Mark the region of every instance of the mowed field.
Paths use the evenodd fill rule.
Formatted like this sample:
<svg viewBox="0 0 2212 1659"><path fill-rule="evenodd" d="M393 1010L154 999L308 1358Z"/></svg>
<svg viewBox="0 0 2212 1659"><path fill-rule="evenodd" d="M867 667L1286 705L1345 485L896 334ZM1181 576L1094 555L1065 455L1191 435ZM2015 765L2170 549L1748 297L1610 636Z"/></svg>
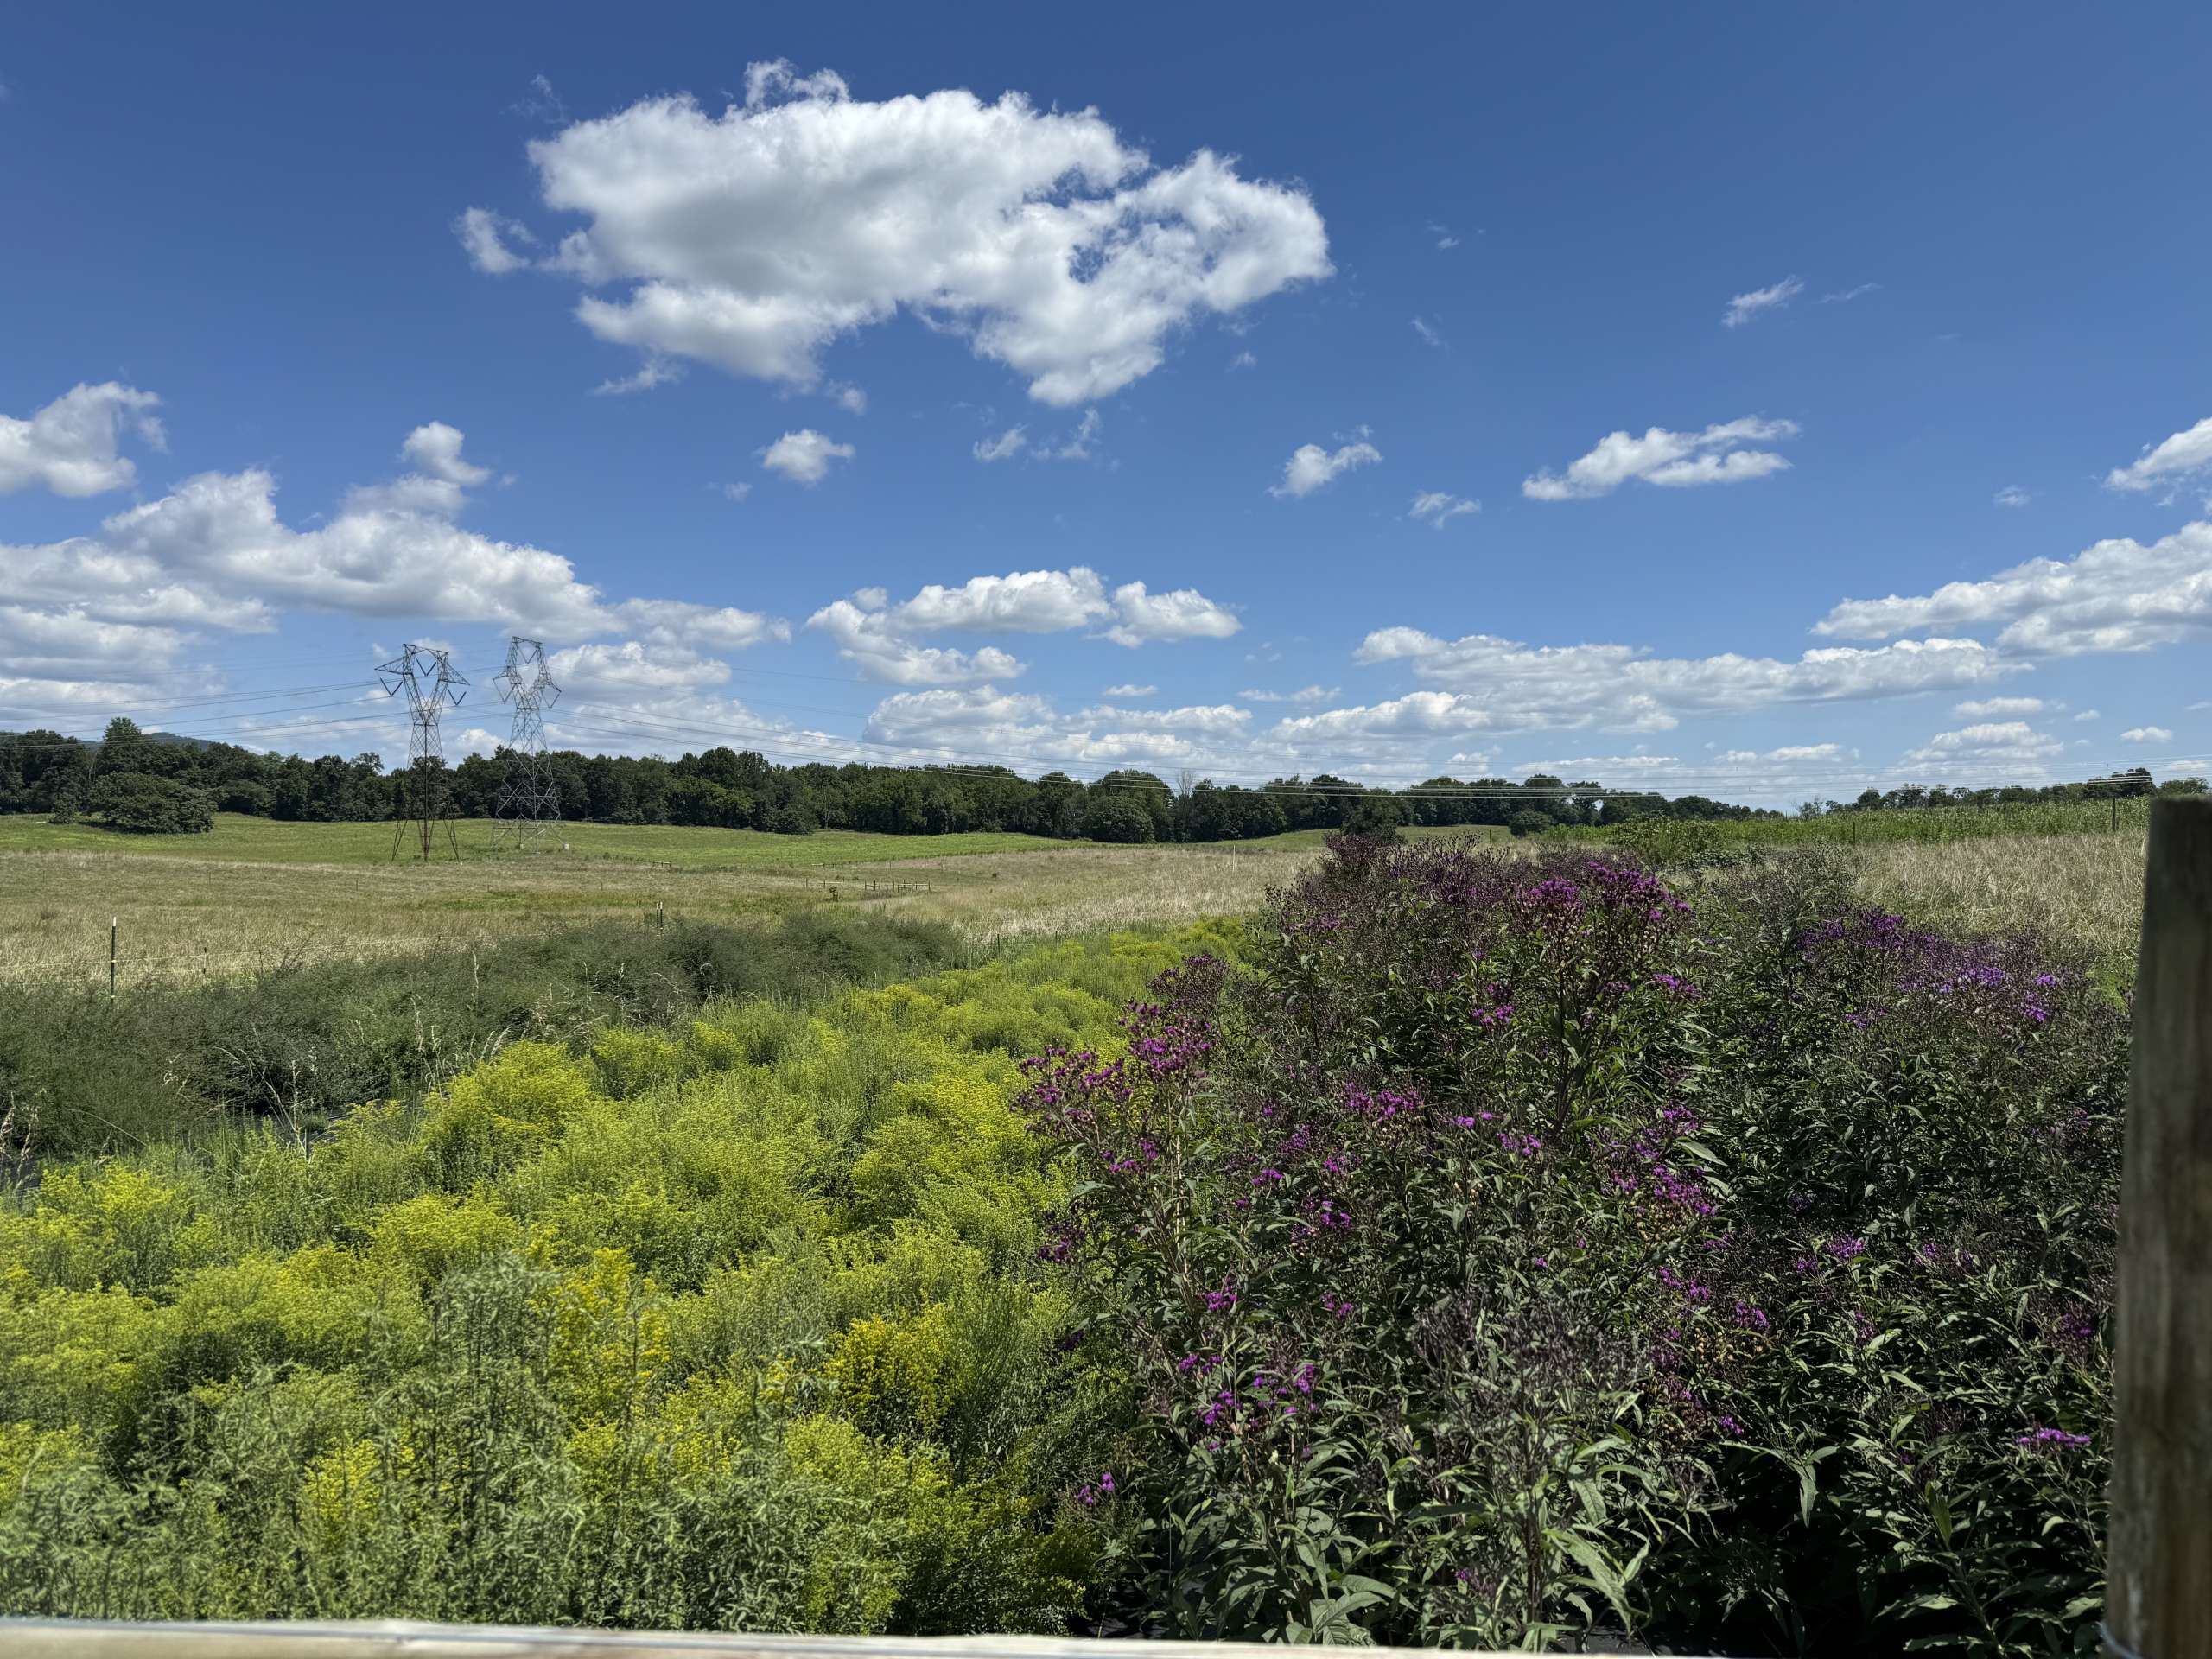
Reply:
<svg viewBox="0 0 2212 1659"><path fill-rule="evenodd" d="M289 823L221 814L210 835L130 837L91 825L54 825L35 816L0 817L0 976L105 978L111 919L118 924L124 979L251 972L334 957L368 957L439 946L494 949L500 938L580 920L656 912L726 920L825 904L855 904L952 924L981 943L1240 912L1322 851L1321 832L1300 832L1239 845L1117 847L995 832L907 837L830 830L800 837L709 829L571 824L529 853L493 851L488 822L455 824L460 859L393 858L391 825ZM1497 832L1414 830L1415 836L1459 836Z"/></svg>

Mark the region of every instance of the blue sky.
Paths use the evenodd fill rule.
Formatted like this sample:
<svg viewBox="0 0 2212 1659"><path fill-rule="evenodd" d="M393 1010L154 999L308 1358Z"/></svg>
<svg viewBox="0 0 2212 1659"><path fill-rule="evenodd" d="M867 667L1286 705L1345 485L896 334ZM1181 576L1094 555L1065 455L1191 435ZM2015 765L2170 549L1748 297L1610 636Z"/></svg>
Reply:
<svg viewBox="0 0 2212 1659"><path fill-rule="evenodd" d="M1533 11L964 8L956 29L921 8L469 8L82 7L18 12L0 27L0 721L92 732L118 707L151 724L290 747L404 752L396 711L348 703L404 639L446 641L480 687L446 726L451 752L504 733L488 685L511 630L541 635L566 687L556 741L671 753L721 741L791 758L995 760L1093 773L1125 763L1243 780L1326 770L1385 781L1543 770L1778 804L1892 781L2011 781L2199 769L2212 749L2212 343L2203 7L1929 9Z"/></svg>

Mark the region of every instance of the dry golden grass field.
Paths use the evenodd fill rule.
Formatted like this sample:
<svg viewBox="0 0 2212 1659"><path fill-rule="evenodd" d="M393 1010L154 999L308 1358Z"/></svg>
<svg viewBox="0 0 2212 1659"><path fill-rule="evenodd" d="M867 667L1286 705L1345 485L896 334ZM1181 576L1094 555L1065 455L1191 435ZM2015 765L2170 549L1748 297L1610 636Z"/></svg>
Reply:
<svg viewBox="0 0 2212 1659"><path fill-rule="evenodd" d="M460 861L392 861L389 828L373 825L296 825L225 817L211 836L137 839L22 817L0 820L0 976L105 978L111 918L119 922L123 979L225 975L338 956L373 956L441 945L490 949L501 937L575 921L655 910L728 921L821 904L850 904L951 924L980 944L1243 912L1320 853L1322 836L1311 831L1237 845L1111 847L996 834L924 838L828 832L800 838L697 830L570 826L566 842L522 856L486 854L483 826L463 826ZM1929 923L1970 933L2042 926L2114 957L2130 950L2139 920L2144 836L2126 831L2118 836L2015 836L1947 843L1888 842L1849 850L1866 895Z"/></svg>
<svg viewBox="0 0 2212 1659"><path fill-rule="evenodd" d="M460 861L391 861L388 826L280 824L225 816L212 836L136 838L26 817L0 819L0 976L105 978L111 919L119 925L124 981L253 971L336 956L369 957L440 945L487 949L514 932L653 909L719 920L774 915L815 904L855 904L951 924L980 943L1244 912L1322 849L1319 833L1294 834L1241 845L1113 847L1001 834L913 838L830 831L800 838L706 830L569 826L562 845L504 857L485 852L486 826L461 825Z"/></svg>
<svg viewBox="0 0 2212 1659"><path fill-rule="evenodd" d="M2125 828L2117 835L2033 836L1936 843L1888 842L1855 850L1860 888L1871 899L1919 920L1962 934L1992 934L2035 929L2087 946L2103 957L2132 957L2141 926L2146 833Z"/></svg>

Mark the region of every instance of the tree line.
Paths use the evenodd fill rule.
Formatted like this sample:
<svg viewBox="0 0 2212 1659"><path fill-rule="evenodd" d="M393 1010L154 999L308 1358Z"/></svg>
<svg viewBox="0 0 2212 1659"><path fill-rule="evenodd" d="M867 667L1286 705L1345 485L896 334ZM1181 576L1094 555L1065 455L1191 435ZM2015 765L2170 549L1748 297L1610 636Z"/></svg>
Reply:
<svg viewBox="0 0 2212 1659"><path fill-rule="evenodd" d="M825 827L913 836L992 830L1116 842L1242 841L1297 830L1379 829L1401 824L1506 827L1520 833L1655 814L1686 819L1772 816L1694 794L1671 799L1539 773L1521 780L1437 777L1403 791L1367 786L1330 774L1280 779L1256 788L1124 768L1088 782L1056 771L1033 779L997 766L775 765L756 752L714 747L677 758L548 752L536 761L556 788L563 818L612 824L709 826L800 835ZM456 817L493 817L514 758L506 751L466 757L457 766L386 769L377 753L309 758L147 732L118 716L98 742L43 730L0 734L0 811L92 819L130 829L172 833L208 828L217 810L293 822L372 822L414 816L426 798Z"/></svg>

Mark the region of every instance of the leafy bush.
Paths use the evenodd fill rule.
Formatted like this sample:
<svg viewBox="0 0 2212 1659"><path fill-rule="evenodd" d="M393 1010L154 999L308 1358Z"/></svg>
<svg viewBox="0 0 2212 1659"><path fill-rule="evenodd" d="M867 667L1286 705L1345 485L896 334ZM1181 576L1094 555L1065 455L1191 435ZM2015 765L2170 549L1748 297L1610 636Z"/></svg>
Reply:
<svg viewBox="0 0 2212 1659"><path fill-rule="evenodd" d="M1767 865L1707 886L1698 911L1637 867L1578 855L1538 861L1351 840L1275 905L1246 982L1196 959L1131 1009L1123 1057L1061 1044L1031 1063L1028 1122L1060 1154L1071 1195L1052 1230L1096 1366L1129 1379L1122 1442L1086 1493L1116 1542L1109 1613L1159 1635L1507 1645L1622 1625L1688 1650L1962 1649L1986 1653L2080 1651L2094 1642L2109 1398L2107 1335L2126 1033L2120 1012L2079 969L2031 940L1965 944L1854 909L1825 864Z"/></svg>
<svg viewBox="0 0 2212 1659"><path fill-rule="evenodd" d="M1405 812L1399 801L1387 796L1372 795L1361 798L1345 815L1344 829L1345 834L1392 844L1401 840L1400 829L1405 819Z"/></svg>
<svg viewBox="0 0 2212 1659"><path fill-rule="evenodd" d="M92 785L84 810L117 830L132 833L159 834L207 833L213 828L213 802L207 792L169 779L141 773L115 773L100 778Z"/></svg>
<svg viewBox="0 0 2212 1659"><path fill-rule="evenodd" d="M1155 837L1155 824L1143 803L1126 794L1095 793L1084 808L1080 822L1080 834L1086 839L1102 842L1140 844L1151 842Z"/></svg>
<svg viewBox="0 0 2212 1659"><path fill-rule="evenodd" d="M10 1613L135 1618L376 1617L849 1632L1059 1630L1076 1615L1103 1541L1095 1514L1070 1496L1094 1465L1103 1391L1068 1342L1065 1298L1041 1280L1034 1218L1058 1198L1043 1154L1007 1108L1022 1084L1012 1046L1048 1029L1106 1041L1119 1003L1175 957L1219 933L1076 944L798 1006L713 1001L681 1032L612 1031L588 1049L518 1040L423 1102L364 1105L309 1151L260 1127L46 1173L35 1195L0 1211L0 1608ZM808 940L879 965L918 943L825 922Z"/></svg>

